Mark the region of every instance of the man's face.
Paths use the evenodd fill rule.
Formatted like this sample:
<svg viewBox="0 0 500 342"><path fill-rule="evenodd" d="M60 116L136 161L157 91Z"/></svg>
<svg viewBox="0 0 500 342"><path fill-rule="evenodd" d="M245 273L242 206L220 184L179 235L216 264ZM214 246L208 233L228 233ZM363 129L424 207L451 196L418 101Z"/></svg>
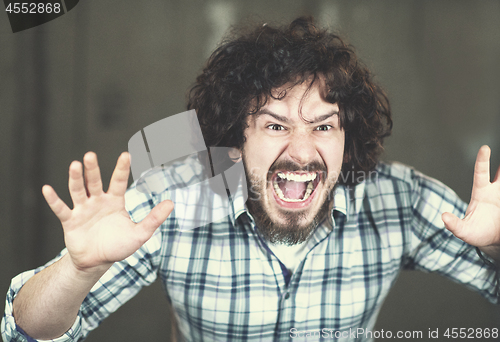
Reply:
<svg viewBox="0 0 500 342"><path fill-rule="evenodd" d="M287 90L287 95L280 100L272 99L254 115L250 115L247 120L248 127L245 131L246 140L242 150L242 154L248 181L249 197L247 204L249 210L255 219L258 228L265 238L272 243L282 243L291 245L305 241L310 234L325 217L329 210L332 199L331 194L340 173L343 159L345 132L340 127L338 105L326 102L321 95L320 82L315 82L306 95L305 93L310 83L306 82ZM277 94L284 89L275 89Z"/></svg>

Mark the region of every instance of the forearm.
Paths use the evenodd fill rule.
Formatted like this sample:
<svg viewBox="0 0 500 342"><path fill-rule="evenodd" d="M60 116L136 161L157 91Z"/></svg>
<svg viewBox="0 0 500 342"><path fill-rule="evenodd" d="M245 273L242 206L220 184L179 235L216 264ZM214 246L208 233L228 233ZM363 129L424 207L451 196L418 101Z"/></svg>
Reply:
<svg viewBox="0 0 500 342"><path fill-rule="evenodd" d="M61 336L71 327L75 320L82 302L93 286L110 266L104 266L88 271L77 270L72 264L68 254L33 277L23 286L13 302L13 313L17 324L31 337L39 339L51 339Z"/></svg>
<svg viewBox="0 0 500 342"><path fill-rule="evenodd" d="M122 154L119 158L111 179L108 192L103 192L100 172L95 153L87 153L84 157L85 181L81 162L74 161L70 166L68 187L75 207L71 210L59 197L51 186L46 185L42 188L42 192L50 207L61 222L64 232L64 239L68 253L61 259L28 280L22 287L14 298L10 298L6 309L10 332L18 326L35 339L52 339L63 335L74 323L82 303L91 289L113 263L130 257L152 236L161 223L165 221L173 209L173 202L164 201L156 205L140 223L132 222L125 207L125 197L130 167L130 159L127 153Z"/></svg>

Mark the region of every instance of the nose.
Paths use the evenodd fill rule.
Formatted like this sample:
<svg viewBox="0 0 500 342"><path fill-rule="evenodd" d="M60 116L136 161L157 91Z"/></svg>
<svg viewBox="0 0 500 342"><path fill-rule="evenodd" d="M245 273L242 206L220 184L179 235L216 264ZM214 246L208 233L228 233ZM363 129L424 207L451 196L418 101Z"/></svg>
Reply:
<svg viewBox="0 0 500 342"><path fill-rule="evenodd" d="M315 144L310 134L304 133L297 133L290 137L289 143L287 149L288 154L291 159L302 166L304 166L315 160L317 152Z"/></svg>

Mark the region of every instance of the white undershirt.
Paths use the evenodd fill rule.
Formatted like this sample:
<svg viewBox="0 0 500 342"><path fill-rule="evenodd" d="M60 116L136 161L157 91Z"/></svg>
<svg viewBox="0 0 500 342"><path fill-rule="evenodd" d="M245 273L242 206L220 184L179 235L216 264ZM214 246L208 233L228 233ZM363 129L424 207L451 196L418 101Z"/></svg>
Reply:
<svg viewBox="0 0 500 342"><path fill-rule="evenodd" d="M282 244L276 243L278 244L267 243L269 248L274 254L286 267L289 271L293 273L296 269L299 264L304 260L306 255L313 246L314 242L313 243L310 238L304 242L300 244L289 246ZM321 228L317 227L316 229L327 229L331 231L333 228L332 222L329 220L325 220L320 224Z"/></svg>
<svg viewBox="0 0 500 342"><path fill-rule="evenodd" d="M289 246L282 244L274 244L268 243L268 245L271 250L275 255L286 267L289 271L293 273L297 267L304 258L308 251L307 247L307 241L300 244Z"/></svg>

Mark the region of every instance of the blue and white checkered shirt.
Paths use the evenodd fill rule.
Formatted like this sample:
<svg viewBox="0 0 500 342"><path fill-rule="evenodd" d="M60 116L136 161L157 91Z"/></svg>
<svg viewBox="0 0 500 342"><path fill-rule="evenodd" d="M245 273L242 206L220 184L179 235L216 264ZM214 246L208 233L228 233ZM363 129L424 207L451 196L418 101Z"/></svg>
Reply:
<svg viewBox="0 0 500 342"><path fill-rule="evenodd" d="M82 304L77 320L67 334L52 341L76 341L82 339L108 315L133 296L144 286L160 278L166 288L178 319L180 332L188 341L277 341L300 340L299 336L334 337L343 341L368 341L370 336L353 334L359 328L369 331L373 328L380 308L401 269L418 269L441 274L479 292L490 301L497 302L495 271L481 261L473 247L456 238L443 227L441 215L445 210L463 217L466 206L453 192L440 183L402 165L381 163L371 177L353 188L337 187L334 196L333 223L320 225L306 243L307 253L287 281L282 264L259 237L252 218L246 210L243 197L237 194L231 202L230 215L224 219L192 230L181 230L174 212L160 227L146 244L132 256L114 265L93 288ZM132 187L126 194L126 207L134 221L141 221L157 203L167 198L175 199L175 190L144 194ZM12 313L12 301L24 283L42 268L26 272L14 278L8 294L1 330L4 341L29 341L16 326ZM152 174L157 184L182 187L198 180L200 170L187 163ZM184 206L193 206L197 215L215 215L210 211L222 210L213 204L208 210L198 203L181 203L177 198L175 211Z"/></svg>

